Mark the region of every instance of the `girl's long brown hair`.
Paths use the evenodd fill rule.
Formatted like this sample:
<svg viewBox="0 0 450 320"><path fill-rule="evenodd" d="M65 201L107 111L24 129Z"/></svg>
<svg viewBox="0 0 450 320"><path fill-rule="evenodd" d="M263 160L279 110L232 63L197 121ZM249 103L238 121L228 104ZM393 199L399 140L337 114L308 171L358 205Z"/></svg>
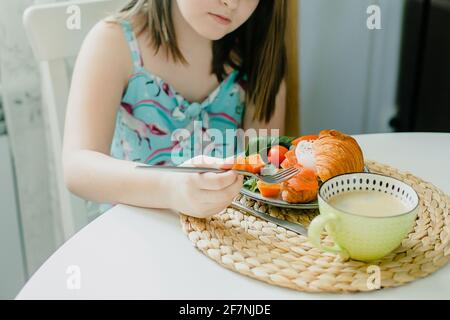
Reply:
<svg viewBox="0 0 450 320"><path fill-rule="evenodd" d="M212 71L220 83L226 76L224 65L228 65L239 71L238 82L246 75L246 105L253 104L255 107L254 118L268 123L274 112L275 108L275 99L286 71L286 49L284 39L286 24L286 6L287 0L260 0L256 10L248 20L236 30L222 38L213 42L213 52ZM172 0L132 0L115 16L116 20L128 19L141 14L145 17L138 27L138 33L148 30L152 44L157 52L161 48L165 49L175 62L187 63L178 46L171 12Z"/></svg>

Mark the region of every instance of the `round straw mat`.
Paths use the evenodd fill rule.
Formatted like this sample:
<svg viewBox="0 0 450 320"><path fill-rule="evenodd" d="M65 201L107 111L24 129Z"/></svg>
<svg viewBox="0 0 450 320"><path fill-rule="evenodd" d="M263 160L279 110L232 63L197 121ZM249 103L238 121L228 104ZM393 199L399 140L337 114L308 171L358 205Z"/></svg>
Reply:
<svg viewBox="0 0 450 320"><path fill-rule="evenodd" d="M349 292L366 291L399 286L430 274L446 264L450 257L450 198L434 186L409 173L401 172L394 168L371 161L367 163L371 171L388 175L406 182L414 188L420 197L420 209L414 228L395 251L376 262L367 263L351 260L344 261L340 256L324 252L312 246L305 237L231 208L227 209L221 213L207 219L199 219L181 214L182 228L194 245L203 253L224 267L244 275L275 285L308 292ZM244 204L282 219L299 223L305 226L318 214L318 210L303 210L287 209L268 206L239 195L237 199ZM332 245L331 239L324 233L323 242L328 245Z"/></svg>

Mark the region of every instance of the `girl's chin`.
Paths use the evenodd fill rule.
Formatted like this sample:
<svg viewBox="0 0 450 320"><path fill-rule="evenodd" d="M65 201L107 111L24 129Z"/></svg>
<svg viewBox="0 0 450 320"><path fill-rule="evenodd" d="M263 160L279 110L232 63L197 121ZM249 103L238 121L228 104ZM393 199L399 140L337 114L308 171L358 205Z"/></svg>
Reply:
<svg viewBox="0 0 450 320"><path fill-rule="evenodd" d="M213 41L218 40L224 37L227 33L224 29L217 28L213 28L209 26L197 29L197 33L206 39Z"/></svg>
<svg viewBox="0 0 450 320"><path fill-rule="evenodd" d="M206 39L213 41L219 40L225 36L227 34L223 33L212 32L208 33L203 32L199 34Z"/></svg>

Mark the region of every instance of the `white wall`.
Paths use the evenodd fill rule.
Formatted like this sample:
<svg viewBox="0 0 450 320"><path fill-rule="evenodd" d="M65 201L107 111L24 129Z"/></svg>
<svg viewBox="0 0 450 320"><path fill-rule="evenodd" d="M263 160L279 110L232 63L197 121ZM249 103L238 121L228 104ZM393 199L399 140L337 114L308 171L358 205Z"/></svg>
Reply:
<svg viewBox="0 0 450 320"><path fill-rule="evenodd" d="M21 229L19 216L18 212L17 201L10 148L8 136L2 135L0 138L0 299L9 299L14 298L24 284L26 279L26 272Z"/></svg>
<svg viewBox="0 0 450 320"><path fill-rule="evenodd" d="M27 41L22 23L22 15L25 8L34 3L30 0L22 0L6 1L0 0L0 75L2 86L3 105L15 171L20 211L24 241L24 247L28 270L28 274L32 274L48 257L55 249L57 245L54 232L54 214L51 208L51 204L46 143L44 125L41 113L40 78L37 66Z"/></svg>
<svg viewBox="0 0 450 320"><path fill-rule="evenodd" d="M395 111L395 94L400 43L402 12L404 0L300 0L300 34L301 104L300 120L302 133L314 133L326 128L334 128L352 134L390 131L388 120ZM368 16L367 7L372 4L378 4L382 11L382 30L369 30L366 23Z"/></svg>

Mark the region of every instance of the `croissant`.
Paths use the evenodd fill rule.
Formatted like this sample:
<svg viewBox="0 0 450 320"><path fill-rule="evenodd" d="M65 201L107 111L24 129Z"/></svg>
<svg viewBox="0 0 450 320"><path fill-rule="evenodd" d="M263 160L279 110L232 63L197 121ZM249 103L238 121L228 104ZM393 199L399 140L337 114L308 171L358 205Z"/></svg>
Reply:
<svg viewBox="0 0 450 320"><path fill-rule="evenodd" d="M337 175L354 172L362 172L364 169L364 160L362 151L355 139L336 130L324 130L320 132L319 137L312 145L315 161L317 173L318 176L323 182Z"/></svg>

